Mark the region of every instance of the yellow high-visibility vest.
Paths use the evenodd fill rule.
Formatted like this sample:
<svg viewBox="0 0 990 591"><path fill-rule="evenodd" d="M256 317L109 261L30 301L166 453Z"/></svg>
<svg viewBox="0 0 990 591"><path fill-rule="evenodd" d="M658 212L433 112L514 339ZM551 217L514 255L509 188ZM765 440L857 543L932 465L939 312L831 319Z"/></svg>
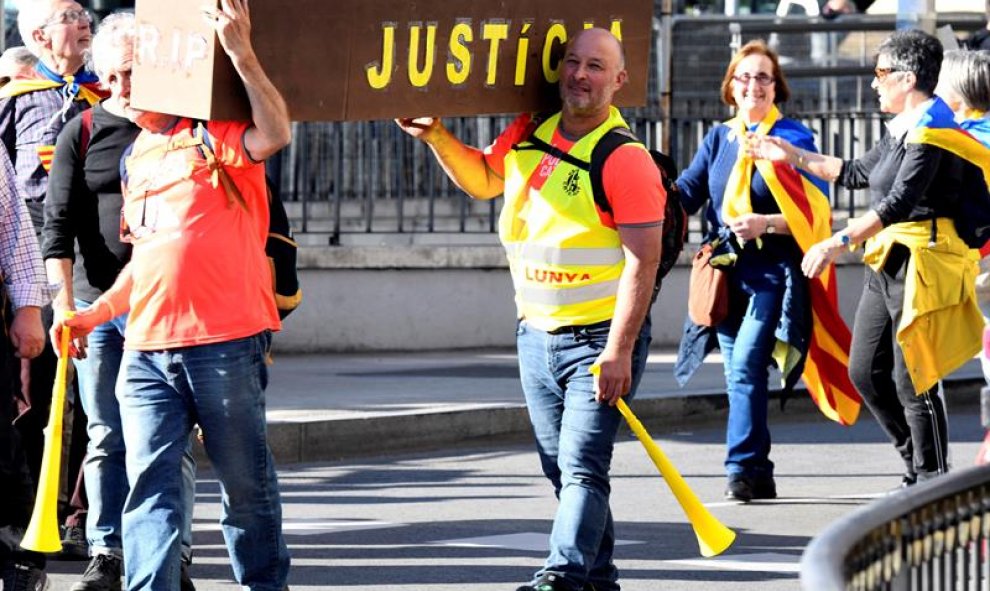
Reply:
<svg viewBox="0 0 990 591"><path fill-rule="evenodd" d="M589 172L561 159L539 190L532 188L529 181L546 154L538 150L511 150L505 160L505 202L499 221L500 238L506 250L515 289L518 316L541 330L550 331L565 326L586 325L612 319L619 280L625 261L618 230L603 225L594 201ZM600 126L576 142L568 153L583 162L589 162L593 148L604 134L616 127L628 127L617 110L612 106L609 118ZM561 118L558 113L540 124L534 136L549 144Z"/></svg>

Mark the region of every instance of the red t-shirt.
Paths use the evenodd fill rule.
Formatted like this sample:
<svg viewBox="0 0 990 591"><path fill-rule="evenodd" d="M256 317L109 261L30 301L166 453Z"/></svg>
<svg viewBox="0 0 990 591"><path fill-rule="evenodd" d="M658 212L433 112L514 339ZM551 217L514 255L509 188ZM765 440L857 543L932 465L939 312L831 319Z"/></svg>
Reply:
<svg viewBox="0 0 990 591"><path fill-rule="evenodd" d="M221 182L214 188L212 175L196 146L197 134L189 119L181 119L171 131L155 134L142 131L125 161L126 173L121 231L129 233L133 248L130 266L133 279L125 346L134 350L158 350L228 341L256 334L266 329L281 328L273 294L271 270L264 251L269 219L263 164L251 160L243 145L247 122L210 122L208 126L214 153L241 192L246 206L230 199Z"/></svg>
<svg viewBox="0 0 990 591"><path fill-rule="evenodd" d="M603 164L602 179L606 197L612 209L611 215L598 211L603 223L611 227L618 225L645 225L659 223L663 218L666 196L659 171L649 154L638 146L624 145L615 150ZM522 114L513 121L492 144L484 150L486 163L495 173L504 178L504 160L512 146L528 138L534 129L532 118L529 114ZM528 182L533 189L541 188L560 160L546 153ZM563 137L558 127L549 143L565 152L569 151L575 142Z"/></svg>

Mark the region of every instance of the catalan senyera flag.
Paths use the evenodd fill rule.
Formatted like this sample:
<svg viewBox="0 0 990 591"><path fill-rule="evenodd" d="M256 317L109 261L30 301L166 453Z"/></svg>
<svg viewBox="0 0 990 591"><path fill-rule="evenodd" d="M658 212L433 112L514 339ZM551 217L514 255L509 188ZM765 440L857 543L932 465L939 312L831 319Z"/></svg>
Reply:
<svg viewBox="0 0 990 591"><path fill-rule="evenodd" d="M54 155L55 147L54 145L41 145L36 148L38 156L43 167L46 172L50 172Z"/></svg>
<svg viewBox="0 0 990 591"><path fill-rule="evenodd" d="M848 370L851 333L839 312L836 274L834 265L830 265L821 275L809 281L813 319L812 332L802 374L802 378L814 402L826 417L843 425L851 425L856 421L862 404L861 397L849 379ZM826 196L827 186L824 181L803 173L786 163L752 159L741 150L727 186L722 215L732 217L751 212L750 187L754 165L768 185L786 221L791 233L803 252L807 252L811 246L831 236L831 210ZM775 125L782 118L775 106L757 127L755 133L781 137L793 143L807 138L805 130L796 127ZM785 377L797 364L790 360L799 359L800 355L792 344L778 342L774 356ZM738 117L726 123L744 137L746 130L744 122Z"/></svg>

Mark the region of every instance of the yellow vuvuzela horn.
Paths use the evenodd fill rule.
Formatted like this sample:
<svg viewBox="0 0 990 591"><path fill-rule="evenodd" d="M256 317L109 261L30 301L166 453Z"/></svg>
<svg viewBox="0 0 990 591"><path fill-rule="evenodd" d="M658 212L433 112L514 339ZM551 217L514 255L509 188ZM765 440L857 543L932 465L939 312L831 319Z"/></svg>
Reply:
<svg viewBox="0 0 990 591"><path fill-rule="evenodd" d="M706 557L715 556L725 551L734 541L735 533L715 518L700 501L678 471L651 437L625 402L620 397L616 406L640 441L684 511L696 534L701 554Z"/></svg>
<svg viewBox="0 0 990 591"><path fill-rule="evenodd" d="M48 425L45 430L45 443L34 509L30 522L21 542L21 547L34 551L47 553L58 552L62 547L58 525L58 498L61 468L63 417L69 356L70 329L63 327L59 347L60 353L57 365ZM70 312L64 317L71 317Z"/></svg>

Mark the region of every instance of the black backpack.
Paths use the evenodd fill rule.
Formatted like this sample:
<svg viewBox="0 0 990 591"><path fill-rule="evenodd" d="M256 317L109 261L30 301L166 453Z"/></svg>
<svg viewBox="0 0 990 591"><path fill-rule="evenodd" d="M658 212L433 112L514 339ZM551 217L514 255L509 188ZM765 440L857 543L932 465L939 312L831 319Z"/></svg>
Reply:
<svg viewBox="0 0 990 591"><path fill-rule="evenodd" d="M667 195L662 227L661 254L657 272L653 295L654 302L659 294L663 279L675 265L683 248L686 239L688 224L688 217L681 204L678 189L674 181L677 176L676 165L672 158L656 150L648 150L661 174L662 184ZM602 173L605 161L614 150L628 143L642 143L629 128L617 127L609 131L601 138L592 151L590 162L583 161L531 135L523 143L512 146L516 150L540 150L589 172L595 203L604 212L611 214L612 209L606 197L602 177Z"/></svg>

